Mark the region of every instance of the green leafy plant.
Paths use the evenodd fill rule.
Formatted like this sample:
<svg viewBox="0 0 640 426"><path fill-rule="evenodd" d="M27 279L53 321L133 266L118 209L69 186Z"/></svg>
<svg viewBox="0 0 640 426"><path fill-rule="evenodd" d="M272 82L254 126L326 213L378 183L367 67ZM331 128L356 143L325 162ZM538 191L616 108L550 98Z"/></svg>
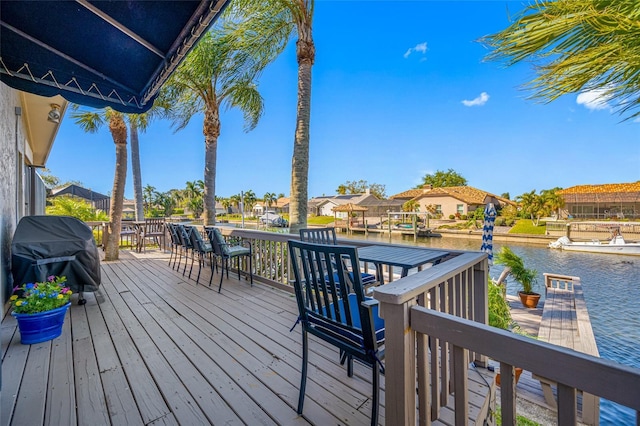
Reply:
<svg viewBox="0 0 640 426"><path fill-rule="evenodd" d="M537 283L537 271L533 269L525 267L524 262L521 257L517 255L507 246L503 246L494 258L495 263L510 268L509 274L521 285L522 293L529 294L538 294L534 291L534 287Z"/></svg>
<svg viewBox="0 0 640 426"><path fill-rule="evenodd" d="M65 305L69 302L72 292L69 287L65 286L66 281L66 277L49 276L45 282L28 283L18 286L13 289L14 294L10 297L14 312L27 314L45 312L58 308Z"/></svg>
<svg viewBox="0 0 640 426"><path fill-rule="evenodd" d="M504 296L503 287L492 280L489 280L488 285L488 301L489 325L495 327L507 330L512 326L513 322L509 305Z"/></svg>

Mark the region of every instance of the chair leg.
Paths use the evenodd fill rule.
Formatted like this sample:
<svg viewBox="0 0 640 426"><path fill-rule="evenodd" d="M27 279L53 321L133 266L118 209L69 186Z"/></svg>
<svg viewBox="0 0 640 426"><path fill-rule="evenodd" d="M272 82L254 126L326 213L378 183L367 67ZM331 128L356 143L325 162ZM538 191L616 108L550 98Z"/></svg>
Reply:
<svg viewBox="0 0 640 426"><path fill-rule="evenodd" d="M222 268L221 275L218 292L220 293L221 291L223 278L224 278L225 265L226 265L227 271L227 279L228 277L228 259L224 258L221 260L222 264Z"/></svg>
<svg viewBox="0 0 640 426"><path fill-rule="evenodd" d="M250 254L249 259L249 272L251 288L253 286L253 282L252 265L252 257Z"/></svg>
<svg viewBox="0 0 640 426"><path fill-rule="evenodd" d="M190 279L193 268L195 255L195 250L192 250L191 254L191 258L192 262L191 261L190 271L188 277Z"/></svg>
<svg viewBox="0 0 640 426"><path fill-rule="evenodd" d="M303 411L304 400L305 396L307 374L308 354L308 337L307 332L303 327L302 334L303 357L302 361L301 378L299 396L297 411L298 414L301 415Z"/></svg>
<svg viewBox="0 0 640 426"><path fill-rule="evenodd" d="M372 367L372 401L371 424L373 426L378 426L379 406L379 376L380 374L378 366L374 359Z"/></svg>
<svg viewBox="0 0 640 426"><path fill-rule="evenodd" d="M201 272L202 266L204 263L204 254L199 252L199 256L198 270L198 274L196 280L196 287L199 283L199 279Z"/></svg>

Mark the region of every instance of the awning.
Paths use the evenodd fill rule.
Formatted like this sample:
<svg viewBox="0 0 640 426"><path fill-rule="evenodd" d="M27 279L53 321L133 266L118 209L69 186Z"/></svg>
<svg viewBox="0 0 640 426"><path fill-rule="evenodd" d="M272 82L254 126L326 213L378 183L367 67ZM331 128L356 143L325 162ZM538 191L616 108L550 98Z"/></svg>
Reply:
<svg viewBox="0 0 640 426"><path fill-rule="evenodd" d="M15 89L48 97L59 94L71 102L98 108L109 106L124 113L141 113L150 108L159 89L197 41L220 14L228 0L199 1L182 0L176 1L99 1L78 0L74 1L0 1L0 80Z"/></svg>

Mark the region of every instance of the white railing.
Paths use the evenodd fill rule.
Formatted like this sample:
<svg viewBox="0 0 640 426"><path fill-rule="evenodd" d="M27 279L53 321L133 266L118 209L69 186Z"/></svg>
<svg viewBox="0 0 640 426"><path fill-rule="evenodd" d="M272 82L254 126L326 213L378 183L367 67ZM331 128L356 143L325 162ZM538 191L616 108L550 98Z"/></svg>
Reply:
<svg viewBox="0 0 640 426"><path fill-rule="evenodd" d="M436 308L462 303L464 291L455 292L456 282L470 283L471 293L484 298L482 287L486 288L486 259L477 254L468 253L426 270L376 289L374 297L380 301L380 311L385 320L386 334L385 366L386 370L385 420L388 425L416 425L416 411L420 424L427 424L437 418L449 392L455 396L455 424L467 424L469 406L468 377L468 361L473 358L482 362L485 356L500 362L502 424L515 424L516 402L514 365L556 382L558 387L558 425L577 424L577 390L608 399L640 412L640 369L634 368L498 329L484 324L481 308L476 318L465 318L454 310L449 312ZM449 287L448 303L434 301L433 288ZM440 392L430 394L429 384Z"/></svg>

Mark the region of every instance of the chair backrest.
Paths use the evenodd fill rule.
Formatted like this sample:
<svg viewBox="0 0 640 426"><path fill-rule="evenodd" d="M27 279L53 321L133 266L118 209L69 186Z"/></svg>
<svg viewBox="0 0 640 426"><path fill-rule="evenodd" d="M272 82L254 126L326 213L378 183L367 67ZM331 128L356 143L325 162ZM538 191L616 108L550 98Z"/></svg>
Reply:
<svg viewBox="0 0 640 426"><path fill-rule="evenodd" d="M194 249L195 250L199 252L203 252L207 251L207 249L204 241L199 231L196 227L191 227L189 235L190 237L191 243Z"/></svg>
<svg viewBox="0 0 640 426"><path fill-rule="evenodd" d="M337 243L335 228L333 227L327 227L323 228L307 228L299 230L300 236L300 240L302 241L319 244L329 244L336 245Z"/></svg>
<svg viewBox="0 0 640 426"><path fill-rule="evenodd" d="M165 223L164 218L145 218L145 230L144 230L146 234L153 233L157 234L158 233L164 233Z"/></svg>
<svg viewBox="0 0 640 426"><path fill-rule="evenodd" d="M212 247L215 255L220 257L227 258L230 256L228 245L222 234L218 228L212 227L204 227Z"/></svg>
<svg viewBox="0 0 640 426"><path fill-rule="evenodd" d="M307 331L343 349L363 354L378 350L374 329L374 320L371 311L363 305L365 298L363 284L359 273L350 274L346 264L359 265L356 247L349 246L318 244L294 241L289 241L289 249L294 275L294 287L299 313L299 318Z"/></svg>
<svg viewBox="0 0 640 426"><path fill-rule="evenodd" d="M172 245L180 245L181 243L177 233L176 226L175 224L168 222L165 224L167 229L169 230L169 234L171 239Z"/></svg>
<svg viewBox="0 0 640 426"><path fill-rule="evenodd" d="M177 229L180 235L181 243L185 248L189 249L193 249L193 246L191 242L190 234L192 226L187 225L183 225L177 224Z"/></svg>

